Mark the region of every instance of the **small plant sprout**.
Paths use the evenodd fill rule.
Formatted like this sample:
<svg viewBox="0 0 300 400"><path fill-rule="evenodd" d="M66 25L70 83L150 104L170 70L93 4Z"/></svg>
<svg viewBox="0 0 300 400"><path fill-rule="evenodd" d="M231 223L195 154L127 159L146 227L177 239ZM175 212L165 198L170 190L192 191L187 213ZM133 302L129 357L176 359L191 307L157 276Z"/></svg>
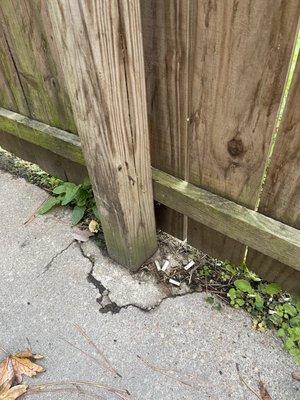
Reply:
<svg viewBox="0 0 300 400"><path fill-rule="evenodd" d="M72 216L72 225L77 225L85 216L89 214L93 215L97 220L99 217L96 205L93 194L92 188L90 183L89 178L86 178L83 183L79 185L69 182L64 182L60 184L53 189L53 195L41 206L39 210L39 214L44 214L50 211L54 207L58 205L67 205L73 207Z"/></svg>

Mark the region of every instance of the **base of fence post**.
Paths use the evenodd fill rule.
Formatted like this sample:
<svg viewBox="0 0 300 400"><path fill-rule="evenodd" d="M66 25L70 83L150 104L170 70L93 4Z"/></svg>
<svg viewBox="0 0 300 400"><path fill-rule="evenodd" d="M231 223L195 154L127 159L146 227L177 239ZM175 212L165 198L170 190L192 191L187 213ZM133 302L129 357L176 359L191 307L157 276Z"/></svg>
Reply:
<svg viewBox="0 0 300 400"><path fill-rule="evenodd" d="M47 3L55 40L62 65L75 119L101 220L109 254L120 263L135 270L154 253L157 247L152 188L144 68L140 7L139 0L105 1L54 0Z"/></svg>

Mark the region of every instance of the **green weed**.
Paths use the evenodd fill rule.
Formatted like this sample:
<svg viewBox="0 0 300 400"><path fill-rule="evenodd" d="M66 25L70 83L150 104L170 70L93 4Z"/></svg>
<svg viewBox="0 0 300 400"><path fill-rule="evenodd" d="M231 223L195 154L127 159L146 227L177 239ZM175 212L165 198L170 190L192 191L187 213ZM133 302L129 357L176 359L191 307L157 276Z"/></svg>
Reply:
<svg viewBox="0 0 300 400"><path fill-rule="evenodd" d="M294 297L284 292L278 283L271 283L263 282L255 273L251 271L244 265L240 267L236 267L228 263L217 262L216 266L210 265L206 265L199 273L200 277L204 277L207 283L207 287L213 292L217 288L219 296L227 297L231 306L238 309L243 309L250 313L253 319L253 324L254 328L260 331L264 331L270 328L275 328L279 337L283 340L284 348L293 356L295 363L300 364L300 299ZM207 301L214 306L214 303L209 296Z"/></svg>
<svg viewBox="0 0 300 400"><path fill-rule="evenodd" d="M69 182L64 182L55 187L52 192L53 192L54 196L52 196L43 204L39 210L39 214L44 214L50 211L54 207L58 205L66 206L67 205L73 207L72 216L72 224L75 225L79 223L84 217L87 213L92 214L95 218L99 220L99 216L95 202L90 180L86 178L83 183L79 185Z"/></svg>

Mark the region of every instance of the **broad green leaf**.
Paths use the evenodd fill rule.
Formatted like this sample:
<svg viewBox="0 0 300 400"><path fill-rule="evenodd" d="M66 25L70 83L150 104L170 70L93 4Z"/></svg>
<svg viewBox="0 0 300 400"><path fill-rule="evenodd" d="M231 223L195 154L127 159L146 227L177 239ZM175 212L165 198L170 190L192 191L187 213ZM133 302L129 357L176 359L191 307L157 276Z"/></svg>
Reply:
<svg viewBox="0 0 300 400"><path fill-rule="evenodd" d="M78 191L76 195L76 205L80 207L85 206L89 196L89 193L81 187Z"/></svg>
<svg viewBox="0 0 300 400"><path fill-rule="evenodd" d="M237 279L234 283L235 287L243 292L247 293L251 293L253 292L253 288L252 288L250 283L249 282L249 281L242 279L238 280Z"/></svg>
<svg viewBox="0 0 300 400"><path fill-rule="evenodd" d="M289 350L296 347L295 343L292 339L288 338L289 339L285 340L284 345L285 349L288 350Z"/></svg>
<svg viewBox="0 0 300 400"><path fill-rule="evenodd" d="M264 305L264 303L263 299L259 293L256 293L255 296L255 305L257 309L262 309Z"/></svg>
<svg viewBox="0 0 300 400"><path fill-rule="evenodd" d="M86 209L86 208L84 205L83 207L75 206L72 213L72 225L74 225L78 224L83 217Z"/></svg>
<svg viewBox="0 0 300 400"><path fill-rule="evenodd" d="M292 328L288 328L288 332L289 336L292 340L296 341L300 340L300 327L294 327Z"/></svg>
<svg viewBox="0 0 300 400"><path fill-rule="evenodd" d="M296 327L296 326L300 327L300 315L296 316L292 318L291 318L289 322L291 327Z"/></svg>
<svg viewBox="0 0 300 400"><path fill-rule="evenodd" d="M300 356L300 349L298 348L291 348L293 349L289 350L289 353L293 356Z"/></svg>
<svg viewBox="0 0 300 400"><path fill-rule="evenodd" d="M281 286L277 283L271 283L266 285L265 290L266 293L271 296L278 294L281 292Z"/></svg>
<svg viewBox="0 0 300 400"><path fill-rule="evenodd" d="M237 303L241 308L245 303L245 301L243 299L239 298L234 301L236 301L236 305Z"/></svg>
<svg viewBox="0 0 300 400"><path fill-rule="evenodd" d="M236 298L236 290L233 288L232 288L228 291L228 295L232 301L233 300Z"/></svg>
<svg viewBox="0 0 300 400"><path fill-rule="evenodd" d="M278 316L280 315L275 314L268 316L269 321L271 321L274 325L279 327L280 326L282 325L282 317Z"/></svg>
<svg viewBox="0 0 300 400"><path fill-rule="evenodd" d="M74 185L76 184L72 184L68 186L66 193L63 199L61 204L64 205L66 205L70 203L76 196L78 189L79 191L79 186Z"/></svg>
<svg viewBox="0 0 300 400"><path fill-rule="evenodd" d="M297 315L297 311L295 307L292 305L288 303L285 303L283 306L284 312L292 317L295 317Z"/></svg>
<svg viewBox="0 0 300 400"><path fill-rule="evenodd" d="M53 193L55 194L59 194L66 193L67 189L69 185L68 186L68 182L66 182L62 184L53 189Z"/></svg>
<svg viewBox="0 0 300 400"><path fill-rule="evenodd" d="M295 363L300 365L300 355L298 355L296 356L293 357Z"/></svg>
<svg viewBox="0 0 300 400"><path fill-rule="evenodd" d="M286 336L285 330L283 328L279 328L281 329L278 329L277 334L280 338L281 336L281 338Z"/></svg>
<svg viewBox="0 0 300 400"><path fill-rule="evenodd" d="M44 214L48 212L55 206L61 203L61 197L50 197L40 208L38 212L40 215Z"/></svg>

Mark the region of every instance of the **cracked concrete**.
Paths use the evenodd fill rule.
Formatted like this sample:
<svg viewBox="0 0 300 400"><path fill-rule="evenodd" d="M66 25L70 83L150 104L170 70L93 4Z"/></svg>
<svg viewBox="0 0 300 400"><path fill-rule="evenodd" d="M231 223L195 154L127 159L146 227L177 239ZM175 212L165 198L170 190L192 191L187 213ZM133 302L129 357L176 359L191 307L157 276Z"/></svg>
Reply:
<svg viewBox="0 0 300 400"><path fill-rule="evenodd" d="M259 378L266 383L273 400L292 400L300 398L299 383L291 379L291 374L296 368L291 359L282 349L280 340L271 332L263 334L252 330L250 318L246 314L224 306L219 313L206 303L206 293L192 293L184 295L178 291L173 293L158 285L143 273L133 275L106 257L105 249L100 249L91 241L80 245L74 242L70 225L70 212L66 209L58 209L50 214L33 219L30 223L23 225L48 195L43 190L0 171L0 272L1 280L0 303L0 346L11 352L24 349L30 343L34 351L44 354L45 374L34 379L25 379L30 384L53 381L80 380L96 382L128 390L127 399L156 400L256 400L255 396L240 380L235 367L238 362L244 380L256 391ZM86 393L79 393L73 385L72 391L43 393L30 397L42 400L74 400L94 398ZM76 325L80 325L89 335L118 374L113 374L103 363L98 351L79 334ZM114 394L90 388L85 389L107 400L115 400Z"/></svg>
<svg viewBox="0 0 300 400"><path fill-rule="evenodd" d="M58 257L64 253L64 252L68 250L73 243L75 243L75 240L72 240L69 244L52 257L49 262L45 265L42 272L37 276L39 277L43 274L45 274L51 268L52 264L57 258Z"/></svg>
<svg viewBox="0 0 300 400"><path fill-rule="evenodd" d="M83 255L90 260L92 267L87 280L94 285L99 291L100 296L97 300L101 307L99 311L103 313L111 311L113 314L118 312L123 308L133 306L145 311L152 310L159 306L163 300L169 297L176 297L190 292L190 289L186 286L170 288L162 284L157 284L154 277L144 272L131 273L129 270L118 265L108 258L94 241L91 240L80 245L81 249Z"/></svg>

